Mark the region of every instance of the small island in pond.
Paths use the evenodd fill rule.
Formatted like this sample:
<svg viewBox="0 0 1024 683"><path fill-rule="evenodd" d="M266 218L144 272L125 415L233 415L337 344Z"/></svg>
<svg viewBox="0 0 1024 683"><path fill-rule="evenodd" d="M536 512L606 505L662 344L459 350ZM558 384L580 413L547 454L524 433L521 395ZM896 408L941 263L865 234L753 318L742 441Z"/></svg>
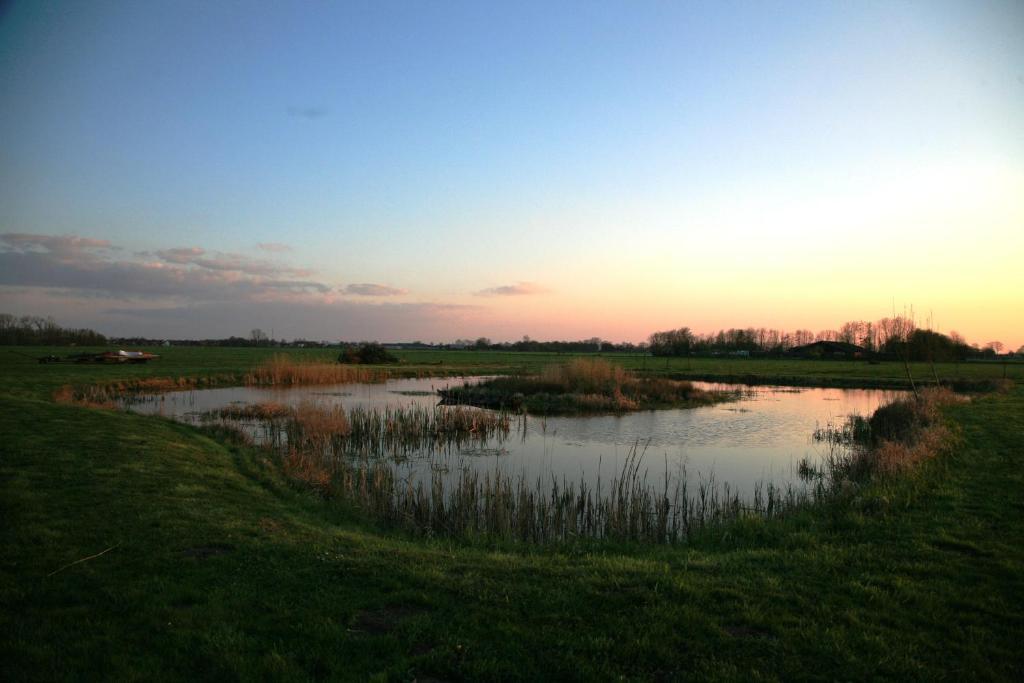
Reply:
<svg viewBox="0 0 1024 683"><path fill-rule="evenodd" d="M576 359L566 364L549 366L536 375L497 377L480 382L439 390L443 405L468 405L499 410L522 411L538 415L602 414L668 408L688 408L735 400L736 393L701 389L690 382L658 378L639 378L621 367L600 359Z"/></svg>

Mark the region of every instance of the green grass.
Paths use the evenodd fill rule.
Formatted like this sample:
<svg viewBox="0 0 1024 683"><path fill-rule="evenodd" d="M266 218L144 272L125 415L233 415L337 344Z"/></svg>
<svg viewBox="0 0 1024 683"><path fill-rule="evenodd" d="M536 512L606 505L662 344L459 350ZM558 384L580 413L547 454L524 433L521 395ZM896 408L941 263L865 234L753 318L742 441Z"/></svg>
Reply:
<svg viewBox="0 0 1024 683"><path fill-rule="evenodd" d="M143 376L241 372L265 354L261 350L165 349L165 358L149 366L41 366L0 350L0 673L4 680L86 678L166 680L190 678L526 680L659 680L690 677L715 680L862 679L922 680L1019 679L1024 666L1020 642L1024 618L1024 387L954 407L948 417L963 433L960 446L910 477L873 486L857 497L860 502L804 510L782 521L741 523L680 548L587 544L546 548L417 540L382 532L349 511L294 489L259 454L178 424L150 417L55 404L48 398L58 386ZM786 372L880 375L887 367L792 361ZM486 372L542 365L550 358L477 359ZM745 364L742 372L775 372L769 361L718 361ZM429 367L426 357L403 354L407 367ZM444 355L445 366L471 367L469 359ZM100 557L52 572L115 545ZM961 372L984 373L993 369L959 366Z"/></svg>
<svg viewBox="0 0 1024 683"><path fill-rule="evenodd" d="M54 390L65 384L79 385L155 377L241 376L257 364L281 353L302 361L334 363L337 357L337 349L308 349L157 347L143 349L159 354L161 358L150 363L135 365L80 365L64 363L40 366L33 358L49 354L64 356L72 352L103 351L107 347L92 349L61 347L0 347L0 366L7 375L2 390L21 396L50 396ZM726 381L754 380L827 385L871 386L878 384L906 384L907 378L903 363L889 361L876 364L860 361L717 358L661 358L624 354L604 354L599 356L628 369L655 376ZM476 351L416 351L395 351L402 363L378 367L400 375L514 374L535 373L552 364L564 363L576 357L593 358L592 353L580 356L570 354ZM933 382L935 373L943 381L1008 379L1024 383L1024 362L971 362L967 363L938 363L934 369L927 363L911 363L912 374L917 382Z"/></svg>

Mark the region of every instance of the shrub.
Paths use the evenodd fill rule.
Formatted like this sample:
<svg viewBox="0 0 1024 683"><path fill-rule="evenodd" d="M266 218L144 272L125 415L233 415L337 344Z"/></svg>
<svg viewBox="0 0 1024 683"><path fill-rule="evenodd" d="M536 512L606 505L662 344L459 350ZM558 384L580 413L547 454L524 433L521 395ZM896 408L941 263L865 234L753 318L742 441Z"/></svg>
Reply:
<svg viewBox="0 0 1024 683"><path fill-rule="evenodd" d="M338 362L348 364L387 364L399 362L399 359L377 342L364 342L356 346L351 346L344 348L338 358Z"/></svg>

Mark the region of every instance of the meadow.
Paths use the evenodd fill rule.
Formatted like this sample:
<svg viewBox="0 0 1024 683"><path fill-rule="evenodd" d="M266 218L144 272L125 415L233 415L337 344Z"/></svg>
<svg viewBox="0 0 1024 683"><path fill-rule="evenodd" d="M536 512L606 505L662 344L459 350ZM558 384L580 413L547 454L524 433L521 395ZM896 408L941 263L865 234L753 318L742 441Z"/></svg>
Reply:
<svg viewBox="0 0 1024 683"><path fill-rule="evenodd" d="M193 428L162 419L53 401L60 388L184 377L239 383L277 350L168 348L155 363L135 366L42 365L8 350L0 351L0 665L4 680L72 678L177 679L192 677L375 680L666 680L689 677L716 680L786 679L1017 680L1024 667L1019 641L1024 619L1024 367L969 363L911 368L918 379L1018 380L1013 388L942 408L942 419L957 436L954 448L897 475L874 478L858 495L856 505L837 499L798 509L778 519L749 518L694 534L680 547L583 539L546 545L487 539L413 536L378 525L342 502L325 502L314 490L296 485L279 464L229 433ZM605 358L642 372L682 378L751 378L767 382L793 376L806 383L906 381L903 366L895 363L724 359ZM467 352L399 352L401 374L512 374L536 371L566 356ZM336 351L289 350L293 358L332 361ZM67 350L18 349L33 356Z"/></svg>

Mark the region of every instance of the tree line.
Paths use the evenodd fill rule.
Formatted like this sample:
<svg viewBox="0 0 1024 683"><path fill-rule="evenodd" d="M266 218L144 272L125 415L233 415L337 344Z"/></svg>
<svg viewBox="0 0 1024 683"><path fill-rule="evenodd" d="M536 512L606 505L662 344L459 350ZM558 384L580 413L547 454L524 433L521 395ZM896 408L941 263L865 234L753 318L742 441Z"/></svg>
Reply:
<svg viewBox="0 0 1024 683"><path fill-rule="evenodd" d="M739 352L761 355L782 355L795 348L819 341L842 342L862 347L869 355L900 357L908 356L910 360L926 360L943 361L981 357L991 357L1003 351L1003 344L997 341L990 342L983 347L968 343L964 337L955 331L945 334L917 326L912 316L898 315L873 321L848 321L836 329L827 329L816 332L806 329L792 331L764 328L732 328L706 334L695 333L688 327L656 332L650 335L648 345L651 354L657 356L682 356L694 354L731 353ZM1024 346L1018 352L1024 352Z"/></svg>
<svg viewBox="0 0 1024 683"><path fill-rule="evenodd" d="M80 328L65 328L58 325L52 317L45 317L28 315L18 316L6 313L0 313L0 345L38 345L61 346L72 345L89 346L104 345L107 341L105 336L90 329Z"/></svg>
<svg viewBox="0 0 1024 683"><path fill-rule="evenodd" d="M481 337L475 340L457 340L447 348L463 348L473 350L514 351L560 353L635 353L647 351L646 344L635 344L628 342L615 343L595 337L589 339L572 341L540 341L532 339L528 336L524 336L521 340L513 342L492 342L488 337Z"/></svg>

